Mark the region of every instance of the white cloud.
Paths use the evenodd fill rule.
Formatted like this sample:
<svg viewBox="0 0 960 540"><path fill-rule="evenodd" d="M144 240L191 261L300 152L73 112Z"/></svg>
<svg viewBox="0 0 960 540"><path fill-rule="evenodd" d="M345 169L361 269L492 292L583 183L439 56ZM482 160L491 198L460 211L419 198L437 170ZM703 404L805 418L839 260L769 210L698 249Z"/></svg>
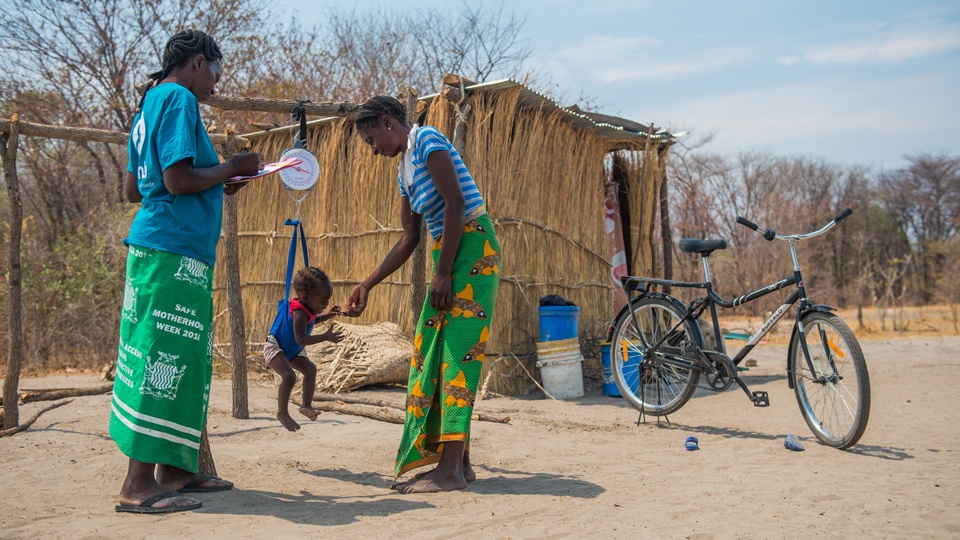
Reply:
<svg viewBox="0 0 960 540"><path fill-rule="evenodd" d="M628 112L627 118L652 119L675 130L688 129L700 134L712 133L716 136L712 145L716 150L733 151L763 149L785 154L819 152L839 161L896 159L905 154L947 148L960 148L960 101L955 92L960 83L955 73L905 77L883 81L863 81L835 78L796 85L767 88L749 92L709 97L663 107L654 107Z"/></svg>
<svg viewBox="0 0 960 540"><path fill-rule="evenodd" d="M800 54L784 56L779 59L780 63L787 66L800 63L808 63L816 65L833 64L871 64L897 62L945 53L960 48L960 25L950 25L938 23L932 23L921 25L897 26L875 36L864 37L825 45L810 47Z"/></svg>
<svg viewBox="0 0 960 540"><path fill-rule="evenodd" d="M667 80L683 75L714 71L752 58L754 54L743 48L714 49L698 55L690 55L659 62L649 61L652 58L668 56L670 50L665 48L658 39L651 37L633 37L629 38L600 35L587 38L577 45L559 50L552 55L552 62L564 65L567 72L576 73L580 79L589 78L604 84L648 80Z"/></svg>

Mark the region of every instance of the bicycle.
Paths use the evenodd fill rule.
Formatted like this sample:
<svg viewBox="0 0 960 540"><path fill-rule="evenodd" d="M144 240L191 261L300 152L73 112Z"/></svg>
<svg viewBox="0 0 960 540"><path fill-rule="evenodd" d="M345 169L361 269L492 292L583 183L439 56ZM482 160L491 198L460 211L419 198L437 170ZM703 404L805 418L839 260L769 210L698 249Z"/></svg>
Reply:
<svg viewBox="0 0 960 540"><path fill-rule="evenodd" d="M756 406L770 406L767 392L751 391L738 374L737 367L795 303L795 322L787 353L787 378L807 425L820 441L829 446L844 450L856 444L865 431L870 412L870 386L865 359L856 337L830 306L811 303L808 298L795 248L797 242L822 235L853 212L849 207L819 230L807 234L779 235L738 215L737 222L759 233L767 240L782 240L788 243L794 267L791 276L731 300L725 300L714 292L707 259L713 252L728 247L724 239L683 239L679 245L682 252L700 254L704 276L704 282L687 282L625 275L621 281L629 302L614 319L610 332L612 371L621 395L643 415L665 416L678 410L690 399L704 376L708 390L723 391L736 383ZM791 286L796 288L732 359L728 357L717 316L717 307L733 308ZM657 286L702 289L707 293L686 305L670 294L654 290ZM706 350L698 317L709 308L718 351Z"/></svg>

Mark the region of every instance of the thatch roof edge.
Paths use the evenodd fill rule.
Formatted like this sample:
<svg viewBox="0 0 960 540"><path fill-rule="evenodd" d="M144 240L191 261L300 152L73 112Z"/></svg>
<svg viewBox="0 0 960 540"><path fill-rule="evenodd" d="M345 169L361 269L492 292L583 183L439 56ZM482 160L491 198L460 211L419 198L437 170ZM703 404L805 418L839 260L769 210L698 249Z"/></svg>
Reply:
<svg viewBox="0 0 960 540"><path fill-rule="evenodd" d="M652 125L646 127L646 131L632 131L613 123L596 121L585 113L560 105L551 98L528 87L513 79L504 79L496 81L480 83L465 87L467 92L484 91L498 92L518 87L521 88L518 103L521 105L542 107L545 112L558 112L564 115L565 119L579 129L590 129L600 138L615 141L645 140L649 137L652 142L667 143L682 136L686 133L672 133L665 129L659 129ZM241 136L248 139L261 138L275 133L292 132L300 128L298 123L273 129L245 134ZM308 126L325 124L339 119L341 117L324 117L307 122ZM428 106L439 94L431 94L418 98ZM624 121L628 125L640 125L631 121ZM605 118L615 119L616 117L601 115Z"/></svg>

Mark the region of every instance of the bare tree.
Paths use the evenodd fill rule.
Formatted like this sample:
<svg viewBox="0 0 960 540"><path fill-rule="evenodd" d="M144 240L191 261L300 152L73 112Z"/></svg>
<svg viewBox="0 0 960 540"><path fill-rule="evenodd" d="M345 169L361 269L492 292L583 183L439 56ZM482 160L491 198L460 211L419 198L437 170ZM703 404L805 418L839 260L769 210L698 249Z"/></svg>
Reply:
<svg viewBox="0 0 960 540"><path fill-rule="evenodd" d="M935 245L956 239L960 223L960 159L939 155L908 156L910 166L880 176L880 189L886 209L916 244L920 277L919 289L922 301L927 302L931 300L944 260L937 252Z"/></svg>
<svg viewBox="0 0 960 540"><path fill-rule="evenodd" d="M521 36L527 19L505 11L503 2L496 6L485 8L463 2L460 14L456 19L450 20L438 15L437 10L421 10L411 22L412 35L421 63L427 89L437 92L440 79L446 73L457 73L476 82L484 82L494 76L505 77L518 77L524 63L532 54L532 49Z"/></svg>

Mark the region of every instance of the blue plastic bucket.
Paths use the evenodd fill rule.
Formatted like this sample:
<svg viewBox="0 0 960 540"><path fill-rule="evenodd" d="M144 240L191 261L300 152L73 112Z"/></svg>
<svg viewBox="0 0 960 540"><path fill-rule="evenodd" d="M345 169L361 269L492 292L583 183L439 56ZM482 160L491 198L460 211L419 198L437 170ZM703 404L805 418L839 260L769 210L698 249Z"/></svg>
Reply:
<svg viewBox="0 0 960 540"><path fill-rule="evenodd" d="M602 386L602 393L607 396L622 397L613 377L611 359L611 348L610 343L605 342L601 344L601 350Z"/></svg>
<svg viewBox="0 0 960 540"><path fill-rule="evenodd" d="M641 373L639 369L642 357L642 353L635 347L630 347L623 341L619 346L621 355L623 360L622 365L622 372L626 385L635 396L638 392Z"/></svg>
<svg viewBox="0 0 960 540"><path fill-rule="evenodd" d="M544 342L575 338L578 338L578 322L580 310L579 306L538 306L539 322L539 341Z"/></svg>

